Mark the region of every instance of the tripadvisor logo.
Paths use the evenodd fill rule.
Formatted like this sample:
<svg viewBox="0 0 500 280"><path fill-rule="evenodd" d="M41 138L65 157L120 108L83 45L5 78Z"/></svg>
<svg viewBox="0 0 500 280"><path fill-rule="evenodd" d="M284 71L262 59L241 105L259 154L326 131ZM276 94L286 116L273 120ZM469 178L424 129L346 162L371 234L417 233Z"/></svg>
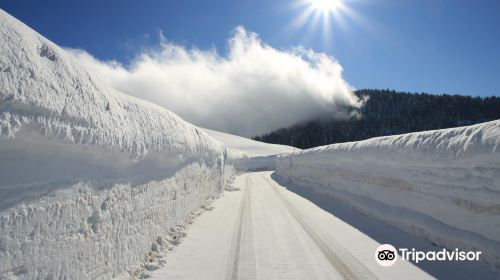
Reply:
<svg viewBox="0 0 500 280"><path fill-rule="evenodd" d="M375 255L375 259L379 265L386 267L394 265L397 260L398 256L396 248L389 244L381 244L376 250Z"/></svg>
<svg viewBox="0 0 500 280"><path fill-rule="evenodd" d="M391 266L395 264L399 255L402 260L418 263L422 261L479 261L480 259L481 251L461 251L458 249L452 250L442 249L438 251L419 251L415 249L401 248L398 250L393 246L389 244L382 244L375 250L375 259L378 264L385 267Z"/></svg>

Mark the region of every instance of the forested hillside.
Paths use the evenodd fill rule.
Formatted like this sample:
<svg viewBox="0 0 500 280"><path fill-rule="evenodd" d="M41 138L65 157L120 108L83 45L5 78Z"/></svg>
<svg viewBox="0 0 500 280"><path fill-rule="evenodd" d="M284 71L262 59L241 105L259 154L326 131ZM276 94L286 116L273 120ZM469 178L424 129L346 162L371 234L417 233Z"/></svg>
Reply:
<svg viewBox="0 0 500 280"><path fill-rule="evenodd" d="M368 99L358 113L347 119L342 120L325 118L312 120L296 124L290 127L282 128L267 134L255 137L253 139L264 142L289 145L304 149L322 145L367 139L373 137L462 126L500 119L500 97L475 97L455 95L434 95L423 93L418 93L397 92L393 90L379 90L365 89L356 91L357 96Z"/></svg>

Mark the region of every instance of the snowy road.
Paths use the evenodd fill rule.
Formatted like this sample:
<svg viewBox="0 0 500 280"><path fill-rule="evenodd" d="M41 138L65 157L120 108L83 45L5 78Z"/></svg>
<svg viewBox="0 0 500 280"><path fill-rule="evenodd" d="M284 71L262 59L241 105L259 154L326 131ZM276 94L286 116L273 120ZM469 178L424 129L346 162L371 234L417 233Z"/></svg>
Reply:
<svg viewBox="0 0 500 280"><path fill-rule="evenodd" d="M189 229L186 237L180 245L167 255L167 263L162 267L145 275L154 279L341 279L427 279L432 277L410 263L401 261L389 268L380 267L374 260L374 253L379 244L375 241L349 225L305 199L281 186L271 178L271 172L245 173L235 179L235 187L240 190L225 193L224 197L216 201L214 210L204 213Z"/></svg>

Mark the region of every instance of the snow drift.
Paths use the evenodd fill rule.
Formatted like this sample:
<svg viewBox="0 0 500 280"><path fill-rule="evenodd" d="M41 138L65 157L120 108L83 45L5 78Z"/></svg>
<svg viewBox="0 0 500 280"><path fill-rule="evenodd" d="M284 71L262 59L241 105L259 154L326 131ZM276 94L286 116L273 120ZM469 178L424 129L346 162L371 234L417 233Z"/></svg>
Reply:
<svg viewBox="0 0 500 280"><path fill-rule="evenodd" d="M72 56L0 9L0 279L108 279L127 269L132 273L145 259L145 254L164 245L160 238L172 227L185 222L192 212L222 189L225 180L230 174L225 170L227 153L223 145L198 128L184 121L172 113L160 107L124 94L111 88L79 65Z"/></svg>
<svg viewBox="0 0 500 280"><path fill-rule="evenodd" d="M278 158L277 175L296 184L311 188L315 191L345 202L362 212L409 232L426 238L436 244L450 248L477 249L481 250L485 259L499 269L500 262L500 120L472 126L376 138L363 141L330 145L306 150L293 155L283 155Z"/></svg>

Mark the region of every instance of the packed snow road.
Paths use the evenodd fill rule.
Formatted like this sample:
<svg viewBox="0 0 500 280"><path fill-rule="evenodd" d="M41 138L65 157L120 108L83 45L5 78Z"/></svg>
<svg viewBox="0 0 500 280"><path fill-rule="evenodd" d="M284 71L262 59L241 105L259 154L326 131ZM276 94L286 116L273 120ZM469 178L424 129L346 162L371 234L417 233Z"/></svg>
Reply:
<svg viewBox="0 0 500 280"><path fill-rule="evenodd" d="M312 203L281 186L271 178L271 172L257 172L240 175L235 179L234 191L225 193L224 197L216 201L214 210L204 213L190 228L184 241L168 255L166 264L159 269L148 273L146 277L156 279L348 279L428 279L432 277L410 263L399 261L392 267L386 268L379 266L374 259L375 250L380 244Z"/></svg>

